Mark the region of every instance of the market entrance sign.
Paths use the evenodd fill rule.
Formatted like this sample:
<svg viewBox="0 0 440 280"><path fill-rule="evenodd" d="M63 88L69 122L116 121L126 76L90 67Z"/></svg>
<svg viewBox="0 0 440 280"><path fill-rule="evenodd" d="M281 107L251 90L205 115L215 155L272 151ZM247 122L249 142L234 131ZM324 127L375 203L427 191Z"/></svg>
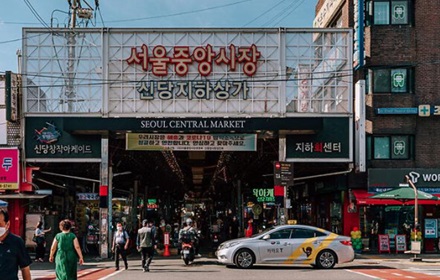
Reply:
<svg viewBox="0 0 440 280"><path fill-rule="evenodd" d="M256 134L156 134L134 133L126 133L126 150L137 150L160 151L164 150L183 151L256 151L256 143L257 139Z"/></svg>
<svg viewBox="0 0 440 280"><path fill-rule="evenodd" d="M197 67L198 73L202 76L208 76L212 73L213 63L220 66L224 64L228 66L229 71L235 71L238 64L243 64L243 73L251 78L256 72L258 59L261 55L256 45L236 47L233 43L226 47L220 47L217 52L209 43L205 46L197 46L191 50L189 46L174 46L169 56L167 50L163 45L157 45L151 48L153 52L149 53L149 47L145 44L139 47L132 47L130 55L125 61L129 64L137 64L141 66L144 71L148 71L151 64L151 70L154 75L159 77L168 75L168 66L174 66L174 72L179 76L184 76L188 74L190 64L197 63Z"/></svg>

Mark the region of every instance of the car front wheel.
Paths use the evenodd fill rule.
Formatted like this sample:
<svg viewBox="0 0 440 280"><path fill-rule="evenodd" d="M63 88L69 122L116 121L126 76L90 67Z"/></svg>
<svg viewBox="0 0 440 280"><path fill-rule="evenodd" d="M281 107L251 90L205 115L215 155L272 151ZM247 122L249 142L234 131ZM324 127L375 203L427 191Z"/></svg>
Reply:
<svg viewBox="0 0 440 280"><path fill-rule="evenodd" d="M244 269L251 268L253 265L255 261L253 254L249 249L242 249L238 251L235 256L235 265L240 268Z"/></svg>
<svg viewBox="0 0 440 280"><path fill-rule="evenodd" d="M323 250L325 251L322 251L317 255L316 262L317 267L321 269L329 269L334 267L337 261L336 256L336 255L333 251L327 250Z"/></svg>

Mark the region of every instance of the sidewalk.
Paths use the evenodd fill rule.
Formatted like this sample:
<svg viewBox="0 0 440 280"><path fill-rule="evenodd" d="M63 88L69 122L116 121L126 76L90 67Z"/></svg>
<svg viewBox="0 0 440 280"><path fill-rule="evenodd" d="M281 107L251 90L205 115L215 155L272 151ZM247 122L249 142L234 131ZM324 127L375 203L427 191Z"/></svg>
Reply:
<svg viewBox="0 0 440 280"><path fill-rule="evenodd" d="M414 254L410 254L400 253L399 254L393 253L362 253L360 254L356 254L356 259L360 259L383 260L392 260L399 261L397 260L404 261L412 261L412 259L415 255ZM430 253L428 254L419 254L418 253L417 258L419 262L436 263L440 263L440 253Z"/></svg>
<svg viewBox="0 0 440 280"><path fill-rule="evenodd" d="M393 253L380 253L382 254L374 253L362 253L356 255L355 259L362 260L374 260L378 261L382 260L410 262L414 255L401 253L397 254ZM93 270L100 269L113 268L115 267L114 260L110 258L102 259L98 256L86 256L84 265L79 267L79 270L91 269ZM31 270L40 270L51 271L53 272L55 267L54 263L46 262L33 262L31 265ZM421 262L430 263L440 263L440 253L437 254L423 254L417 255ZM127 257L129 261L139 261L140 263L141 258L139 252L133 252ZM165 257L159 254L158 254L153 257L158 260L163 259L180 259L180 255L172 255L168 257ZM202 257L210 259L215 260L215 255L211 252L203 253L202 251Z"/></svg>

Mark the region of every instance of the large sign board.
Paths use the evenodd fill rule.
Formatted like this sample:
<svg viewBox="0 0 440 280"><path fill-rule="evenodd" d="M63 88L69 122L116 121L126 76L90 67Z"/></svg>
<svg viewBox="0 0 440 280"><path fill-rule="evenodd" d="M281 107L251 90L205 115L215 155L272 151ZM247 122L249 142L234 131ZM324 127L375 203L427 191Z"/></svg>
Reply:
<svg viewBox="0 0 440 280"><path fill-rule="evenodd" d="M15 190L19 189L19 172L20 168L19 156L19 152L18 148L0 148L0 190Z"/></svg>
<svg viewBox="0 0 440 280"><path fill-rule="evenodd" d="M63 118L50 118L36 117L34 118L26 118L26 130L25 134L26 138L26 161L55 161L59 160L68 161L74 161L80 159L86 161L99 161L101 157L101 137L98 135L75 135L63 130Z"/></svg>
<svg viewBox="0 0 440 280"><path fill-rule="evenodd" d="M166 29L90 28L82 30L58 29L56 33L42 28L24 28L23 45L33 47L23 49L23 70L27 75L23 82L25 114L38 113L101 114L109 118L145 116L186 117L238 117L285 116L286 112L291 113L321 115L352 114L352 31L348 29L305 29L271 28L227 29L218 28ZM74 53L62 50L72 41L81 52ZM332 38L330 48L325 38ZM75 73L74 82L68 73ZM43 42L53 42L50 46ZM328 95L329 91L337 94ZM68 65L64 61L72 61Z"/></svg>
<svg viewBox="0 0 440 280"><path fill-rule="evenodd" d="M348 162L352 160L353 149L352 145L350 145L352 137L351 133L352 129L349 125L351 121L347 118L324 118L321 129L314 131L310 134L286 135L286 161L299 162L315 161L324 162Z"/></svg>
<svg viewBox="0 0 440 280"><path fill-rule="evenodd" d="M429 193L440 193L440 169L436 168L370 168L368 171L368 192L375 193L386 191L391 189L399 187L400 184L405 182L405 177L407 174L413 183L414 183L418 190Z"/></svg>
<svg viewBox="0 0 440 280"><path fill-rule="evenodd" d="M126 133L126 150L139 150L160 151L164 150L183 151L256 151L256 145L257 139L256 134L164 134L130 133Z"/></svg>

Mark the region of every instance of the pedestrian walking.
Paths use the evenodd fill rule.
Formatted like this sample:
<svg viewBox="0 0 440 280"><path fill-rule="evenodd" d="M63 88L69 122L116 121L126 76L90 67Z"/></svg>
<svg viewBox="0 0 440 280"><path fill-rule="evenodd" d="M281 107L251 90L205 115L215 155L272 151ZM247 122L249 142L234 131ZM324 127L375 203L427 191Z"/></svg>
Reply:
<svg viewBox="0 0 440 280"><path fill-rule="evenodd" d="M142 263L141 261L142 267L144 272L148 272L150 264L153 258L156 247L156 242L155 238L156 234L155 232L155 228L151 227L147 220L143 220L142 224L142 228L138 230L137 240L136 245L137 243L137 248L141 253Z"/></svg>
<svg viewBox="0 0 440 280"><path fill-rule="evenodd" d="M248 221L248 225L245 231L245 237L250 237L252 236L254 231L253 230L253 220L251 217Z"/></svg>
<svg viewBox="0 0 440 280"><path fill-rule="evenodd" d="M9 219L9 215L6 209L0 209L0 262L1 280L18 280L18 268L20 267L21 272L23 280L31 280L30 265L32 262L30 257L25 247L24 241L20 237L9 232L10 223Z"/></svg>
<svg viewBox="0 0 440 280"><path fill-rule="evenodd" d="M116 270L119 270L119 255L123 259L125 267L125 271L126 270L128 269L127 256L127 251L129 244L130 241L128 233L123 229L122 225L119 221L117 224L117 230L114 235L113 240L112 252L114 252L115 256L115 264Z"/></svg>
<svg viewBox="0 0 440 280"><path fill-rule="evenodd" d="M51 228L44 230L43 227L43 222L41 221L40 220L37 224L35 231L36 243L37 244L35 262L44 262L44 258L46 249L46 242L45 233L50 232Z"/></svg>
<svg viewBox="0 0 440 280"><path fill-rule="evenodd" d="M77 266L78 260L81 266L84 262L80 246L77 238L74 233L71 232L71 228L72 226L69 220L65 219L59 223L59 227L62 232L58 233L53 241L50 252L50 256L49 261L53 262L56 253L55 265L56 280L77 280Z"/></svg>
<svg viewBox="0 0 440 280"><path fill-rule="evenodd" d="M231 239L235 239L238 238L239 227L239 223L237 217L234 215L230 224L230 235Z"/></svg>

